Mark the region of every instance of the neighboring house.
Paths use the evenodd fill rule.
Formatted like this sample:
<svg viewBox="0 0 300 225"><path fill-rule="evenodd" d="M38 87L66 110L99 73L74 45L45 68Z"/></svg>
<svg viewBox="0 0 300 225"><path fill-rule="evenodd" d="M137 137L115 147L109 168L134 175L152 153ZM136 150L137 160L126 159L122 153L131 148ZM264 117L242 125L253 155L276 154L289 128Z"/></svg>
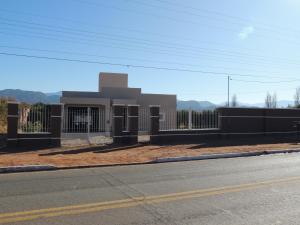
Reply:
<svg viewBox="0 0 300 225"><path fill-rule="evenodd" d="M131 105L139 105L140 109L139 126L140 131L148 131L150 127L150 121L149 106L154 105L160 105L161 111L161 116L160 120L161 124L167 123L165 113L163 112L172 112L176 113L176 95L154 94L143 94L141 88L128 88L128 74L112 73L99 73L99 92L87 92L63 91L60 102L64 104L64 133L89 133L110 132L112 125L112 106L115 104L121 104L126 106ZM127 123L127 108L124 109L124 128L126 131ZM172 122L176 127L176 120Z"/></svg>

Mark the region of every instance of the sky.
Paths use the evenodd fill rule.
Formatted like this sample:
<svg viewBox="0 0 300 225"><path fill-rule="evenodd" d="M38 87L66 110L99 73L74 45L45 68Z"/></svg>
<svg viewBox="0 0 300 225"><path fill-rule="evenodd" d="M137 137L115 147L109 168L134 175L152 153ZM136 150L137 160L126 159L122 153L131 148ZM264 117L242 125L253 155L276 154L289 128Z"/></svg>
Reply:
<svg viewBox="0 0 300 225"><path fill-rule="evenodd" d="M216 0L109 0L0 0L0 89L20 89L46 92L71 91L98 91L98 72L112 72L129 73L129 87L140 87L146 93L176 94L179 100L195 100L221 103L227 100L227 80L230 75L230 96L236 94L238 102L253 103L263 102L267 92L276 93L278 100L292 100L296 89L300 84L300 0L228 0L224 1Z"/></svg>

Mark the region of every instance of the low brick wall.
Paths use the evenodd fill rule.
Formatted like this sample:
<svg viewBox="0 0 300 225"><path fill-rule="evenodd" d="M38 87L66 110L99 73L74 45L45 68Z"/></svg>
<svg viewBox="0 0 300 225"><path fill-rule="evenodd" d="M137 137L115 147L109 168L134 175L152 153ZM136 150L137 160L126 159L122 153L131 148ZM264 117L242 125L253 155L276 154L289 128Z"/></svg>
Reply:
<svg viewBox="0 0 300 225"><path fill-rule="evenodd" d="M284 134L295 133L296 129L295 125L298 120L300 122L300 109L261 109L239 108L219 108L220 122L220 128L222 133L235 134L253 133L262 134L262 133L267 134Z"/></svg>
<svg viewBox="0 0 300 225"><path fill-rule="evenodd" d="M56 146L52 141L51 133L37 133L29 134L23 133L25 134L20 133L22 134L18 134L18 142L17 147L21 147L28 148L32 149L32 148L51 147L53 146L54 147Z"/></svg>
<svg viewBox="0 0 300 225"><path fill-rule="evenodd" d="M200 141L206 140L217 139L221 138L221 134L220 129L206 129L202 130L184 130L164 131L159 131L157 135L151 135L150 137L150 141L152 144L156 144L177 143L196 143Z"/></svg>
<svg viewBox="0 0 300 225"><path fill-rule="evenodd" d="M157 144L174 143L190 143L213 139L222 139L256 137L268 136L277 137L298 137L300 134L296 126L297 121L300 121L300 109L268 109L246 108L218 108L219 118L219 129L188 130L159 131L155 134L152 134L150 138L151 143Z"/></svg>

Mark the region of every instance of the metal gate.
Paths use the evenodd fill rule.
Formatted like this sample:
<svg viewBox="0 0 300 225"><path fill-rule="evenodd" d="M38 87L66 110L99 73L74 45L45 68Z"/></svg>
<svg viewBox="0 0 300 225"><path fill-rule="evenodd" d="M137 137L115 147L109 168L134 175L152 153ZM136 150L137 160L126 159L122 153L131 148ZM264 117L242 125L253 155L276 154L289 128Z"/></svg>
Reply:
<svg viewBox="0 0 300 225"><path fill-rule="evenodd" d="M112 139L110 133L110 120L107 120L105 109L105 106L68 106L64 108L62 123L62 129L63 145L69 145L92 144L103 144L112 143Z"/></svg>
<svg viewBox="0 0 300 225"><path fill-rule="evenodd" d="M139 120L138 141L141 142L146 142L150 140L150 108L148 107L142 107L140 108L139 109Z"/></svg>

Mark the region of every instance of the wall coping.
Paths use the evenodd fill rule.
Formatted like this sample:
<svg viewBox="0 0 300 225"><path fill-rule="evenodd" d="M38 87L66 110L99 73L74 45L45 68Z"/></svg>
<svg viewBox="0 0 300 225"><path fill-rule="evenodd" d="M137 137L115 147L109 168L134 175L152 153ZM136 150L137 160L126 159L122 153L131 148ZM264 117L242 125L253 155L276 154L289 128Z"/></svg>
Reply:
<svg viewBox="0 0 300 225"><path fill-rule="evenodd" d="M140 107L140 105L136 104L129 104L126 106L135 106Z"/></svg>
<svg viewBox="0 0 300 225"><path fill-rule="evenodd" d="M264 108L266 107L262 108L258 108L246 107L219 107L215 109L245 109L260 110L288 110L286 111L291 110L300 111L300 108Z"/></svg>

